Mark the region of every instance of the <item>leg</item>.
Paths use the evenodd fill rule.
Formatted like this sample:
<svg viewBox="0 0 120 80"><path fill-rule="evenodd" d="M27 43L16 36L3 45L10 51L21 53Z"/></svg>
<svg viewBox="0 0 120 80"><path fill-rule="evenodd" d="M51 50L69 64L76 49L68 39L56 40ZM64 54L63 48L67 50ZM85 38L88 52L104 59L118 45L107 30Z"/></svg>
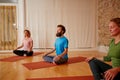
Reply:
<svg viewBox="0 0 120 80"><path fill-rule="evenodd" d="M69 59L62 58L59 60L54 62L58 65L63 64L67 62L68 60Z"/></svg>
<svg viewBox="0 0 120 80"><path fill-rule="evenodd" d="M44 61L48 62L53 63L53 60L54 56L43 56Z"/></svg>
<svg viewBox="0 0 120 80"><path fill-rule="evenodd" d="M89 61L89 64L95 79L95 80L99 80L103 79L103 76L101 75L104 75L104 72L109 69L113 67L101 61L96 59L91 59L93 60Z"/></svg>
<svg viewBox="0 0 120 80"><path fill-rule="evenodd" d="M15 50L12 52L19 56L24 56L24 51L22 50Z"/></svg>
<svg viewBox="0 0 120 80"><path fill-rule="evenodd" d="M28 50L25 54L27 55L25 56L32 56L33 55L33 51L28 52Z"/></svg>

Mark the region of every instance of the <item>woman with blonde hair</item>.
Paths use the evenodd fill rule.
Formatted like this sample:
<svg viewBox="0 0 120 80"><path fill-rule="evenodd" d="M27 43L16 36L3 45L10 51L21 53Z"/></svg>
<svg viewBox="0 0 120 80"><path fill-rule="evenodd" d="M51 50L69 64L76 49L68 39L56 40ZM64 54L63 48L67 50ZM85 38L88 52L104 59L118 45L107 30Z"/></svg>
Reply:
<svg viewBox="0 0 120 80"><path fill-rule="evenodd" d="M114 18L110 20L109 26L109 30L112 37L112 38L109 48L108 57L112 58L111 59L112 65L106 64L106 63L95 58L94 57L88 58L86 60L89 64L92 71L93 75L95 79L96 80L120 80L120 18Z"/></svg>

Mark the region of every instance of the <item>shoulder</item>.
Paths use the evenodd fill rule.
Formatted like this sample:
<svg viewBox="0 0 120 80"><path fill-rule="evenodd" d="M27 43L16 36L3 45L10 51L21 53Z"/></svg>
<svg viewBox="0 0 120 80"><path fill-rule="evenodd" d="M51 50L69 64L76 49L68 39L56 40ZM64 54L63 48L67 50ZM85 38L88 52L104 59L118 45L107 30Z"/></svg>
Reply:
<svg viewBox="0 0 120 80"><path fill-rule="evenodd" d="M67 37L64 36L64 39L68 41Z"/></svg>
<svg viewBox="0 0 120 80"><path fill-rule="evenodd" d="M27 40L32 41L33 41L31 37Z"/></svg>
<svg viewBox="0 0 120 80"><path fill-rule="evenodd" d="M64 36L61 38L66 39L68 38Z"/></svg>
<svg viewBox="0 0 120 80"><path fill-rule="evenodd" d="M68 42L68 39L64 36L63 38L65 42Z"/></svg>

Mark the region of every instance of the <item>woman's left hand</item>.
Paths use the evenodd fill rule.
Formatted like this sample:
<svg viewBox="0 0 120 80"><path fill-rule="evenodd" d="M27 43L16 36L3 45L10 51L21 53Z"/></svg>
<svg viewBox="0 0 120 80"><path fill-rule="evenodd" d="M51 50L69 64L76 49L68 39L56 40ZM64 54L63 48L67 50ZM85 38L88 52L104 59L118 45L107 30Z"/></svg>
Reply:
<svg viewBox="0 0 120 80"><path fill-rule="evenodd" d="M105 77L104 75L105 79L106 80L113 80L116 75L118 74L119 70L118 69L120 68L113 68L111 69L110 69L105 72Z"/></svg>

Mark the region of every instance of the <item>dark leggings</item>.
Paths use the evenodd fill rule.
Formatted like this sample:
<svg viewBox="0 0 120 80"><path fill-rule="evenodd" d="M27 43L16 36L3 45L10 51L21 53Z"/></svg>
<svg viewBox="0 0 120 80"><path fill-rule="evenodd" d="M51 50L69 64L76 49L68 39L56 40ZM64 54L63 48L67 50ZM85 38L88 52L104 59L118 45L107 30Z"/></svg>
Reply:
<svg viewBox="0 0 120 80"><path fill-rule="evenodd" d="M27 56L32 56L33 55L33 51L27 52L29 51L19 50L15 50L12 52L19 56L24 56L24 54Z"/></svg>
<svg viewBox="0 0 120 80"><path fill-rule="evenodd" d="M112 68L113 67L105 63L104 62L97 59L91 59L93 60L89 61L89 64L92 72L95 80L105 80L103 76L104 76L104 72L107 71L107 70ZM120 71L115 77L113 80L120 80Z"/></svg>
<svg viewBox="0 0 120 80"><path fill-rule="evenodd" d="M48 62L53 63L53 58L56 56L43 56L44 61ZM59 60L54 62L58 65L62 64L67 63L68 59L62 58Z"/></svg>

